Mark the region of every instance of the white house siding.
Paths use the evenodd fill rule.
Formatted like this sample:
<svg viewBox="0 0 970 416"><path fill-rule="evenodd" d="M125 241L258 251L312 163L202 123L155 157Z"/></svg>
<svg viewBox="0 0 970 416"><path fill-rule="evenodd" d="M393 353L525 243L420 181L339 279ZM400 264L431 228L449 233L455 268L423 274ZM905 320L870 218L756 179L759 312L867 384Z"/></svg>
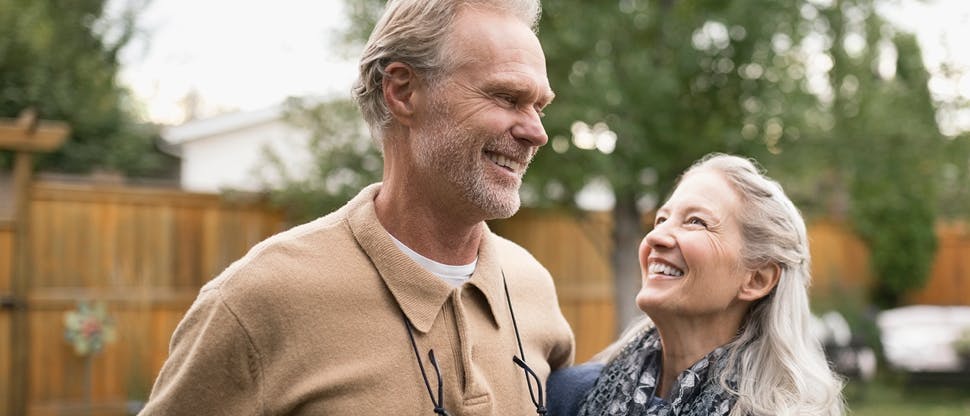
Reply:
<svg viewBox="0 0 970 416"><path fill-rule="evenodd" d="M284 162L291 174L298 177L307 175L311 161L307 151L309 133L291 126L280 119L276 119L234 130L221 132L181 143L180 150L182 159L181 168L181 184L184 189L197 192L218 192L228 189L247 191L261 191L267 183L271 187L280 184L279 177L274 169L270 168L266 158L264 148L272 149Z"/></svg>

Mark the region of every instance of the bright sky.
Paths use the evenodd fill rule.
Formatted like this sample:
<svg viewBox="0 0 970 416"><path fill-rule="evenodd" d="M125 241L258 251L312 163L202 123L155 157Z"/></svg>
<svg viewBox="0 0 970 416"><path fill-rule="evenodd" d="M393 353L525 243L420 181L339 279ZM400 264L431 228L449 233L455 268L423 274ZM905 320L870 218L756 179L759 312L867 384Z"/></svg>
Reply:
<svg viewBox="0 0 970 416"><path fill-rule="evenodd" d="M885 7L880 8L880 12L899 27L917 34L925 64L932 74L940 72L945 64L953 65L956 71L963 73L959 77L949 77L933 76L929 84L930 91L937 100L952 102L962 99L964 103L961 110L943 113L938 121L944 134L953 135L962 130L970 130L970 44L970 0L889 0Z"/></svg>
<svg viewBox="0 0 970 416"><path fill-rule="evenodd" d="M125 50L122 81L131 87L145 106L146 117L156 122L177 123L184 118L182 100L193 89L202 98L202 116L228 111L256 109L274 105L291 95L349 95L349 89L356 75L355 57L345 57L333 47L332 34L345 23L341 0L153 0L140 16L147 44L137 44ZM935 98L947 100L961 96L970 100L970 46L966 43L970 36L970 0L887 0L880 9L883 14L903 28L918 34L928 68L936 72L944 61L955 63L967 74L948 81L937 76L930 85ZM944 132L952 134L956 124L970 130L970 109L965 109L944 122ZM834 0L813 0L818 4L829 3Z"/></svg>
<svg viewBox="0 0 970 416"><path fill-rule="evenodd" d="M257 109L279 104L286 96L339 94L347 96L356 73L354 59L343 56L333 46L332 36L345 20L341 0L153 0L147 9L141 12L142 42L129 46L124 52L121 78L144 104L147 118L156 122L177 123L184 118L181 102L194 89L202 99L202 116L228 111Z"/></svg>

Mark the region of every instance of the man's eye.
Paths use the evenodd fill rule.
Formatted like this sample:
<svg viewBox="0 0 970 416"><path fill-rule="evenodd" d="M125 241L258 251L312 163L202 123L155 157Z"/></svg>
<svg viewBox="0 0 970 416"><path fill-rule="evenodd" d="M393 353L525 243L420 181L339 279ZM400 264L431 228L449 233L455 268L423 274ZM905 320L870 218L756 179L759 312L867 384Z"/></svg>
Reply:
<svg viewBox="0 0 970 416"><path fill-rule="evenodd" d="M497 97L500 100L508 104L513 106L517 105L518 102L516 97L512 95L508 94L498 94Z"/></svg>
<svg viewBox="0 0 970 416"><path fill-rule="evenodd" d="M535 106L535 110L538 116L541 118L545 116L545 114L543 110L543 107L537 106Z"/></svg>

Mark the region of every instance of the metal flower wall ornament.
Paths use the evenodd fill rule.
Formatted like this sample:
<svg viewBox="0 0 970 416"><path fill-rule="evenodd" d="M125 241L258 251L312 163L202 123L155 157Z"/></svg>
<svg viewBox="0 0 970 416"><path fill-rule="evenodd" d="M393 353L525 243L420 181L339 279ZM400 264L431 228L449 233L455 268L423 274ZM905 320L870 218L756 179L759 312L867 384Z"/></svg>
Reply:
<svg viewBox="0 0 970 416"><path fill-rule="evenodd" d="M92 302L80 301L76 310L68 311L65 315L65 338L73 346L76 353L80 356L88 356L96 354L102 350L106 344L114 341L116 337L115 324L113 319L107 314L104 302Z"/></svg>

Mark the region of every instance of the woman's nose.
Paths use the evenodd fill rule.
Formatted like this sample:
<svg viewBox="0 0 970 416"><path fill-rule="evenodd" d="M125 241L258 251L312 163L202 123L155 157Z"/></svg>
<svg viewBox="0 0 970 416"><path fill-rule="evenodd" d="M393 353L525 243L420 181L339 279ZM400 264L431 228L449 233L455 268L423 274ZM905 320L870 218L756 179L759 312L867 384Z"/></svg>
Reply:
<svg viewBox="0 0 970 416"><path fill-rule="evenodd" d="M644 244L651 248L664 247L671 247L675 245L675 240L669 231L669 227L665 223L661 223L654 226L654 228L648 233L644 239Z"/></svg>

